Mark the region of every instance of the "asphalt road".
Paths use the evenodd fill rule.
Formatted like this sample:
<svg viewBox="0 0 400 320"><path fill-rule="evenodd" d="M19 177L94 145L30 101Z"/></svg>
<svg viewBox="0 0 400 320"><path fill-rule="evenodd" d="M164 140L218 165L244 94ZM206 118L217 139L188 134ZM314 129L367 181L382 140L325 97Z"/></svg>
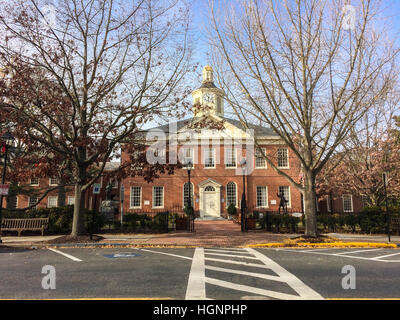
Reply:
<svg viewBox="0 0 400 320"><path fill-rule="evenodd" d="M400 250L392 249L242 249L235 248L195 249L152 249L110 248L106 249L64 248L53 251L48 249L28 250L2 248L0 252L0 299L7 299L141 298L150 299L215 299L219 300L290 299L321 299L400 298ZM354 289L344 289L342 283L344 277L349 277L348 273L342 273L343 266L353 266L355 271ZM45 276L49 285L54 279L55 289L45 289L41 286ZM54 267L55 277L50 279L51 275L46 268L42 274L44 265ZM353 283L348 278L344 283Z"/></svg>

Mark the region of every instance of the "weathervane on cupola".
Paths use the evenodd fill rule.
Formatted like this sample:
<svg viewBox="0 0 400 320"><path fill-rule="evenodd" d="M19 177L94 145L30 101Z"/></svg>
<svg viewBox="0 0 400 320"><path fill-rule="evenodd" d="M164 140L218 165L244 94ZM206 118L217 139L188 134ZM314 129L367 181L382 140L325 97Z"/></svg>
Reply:
<svg viewBox="0 0 400 320"><path fill-rule="evenodd" d="M194 108L194 113L196 117L205 115L210 114L223 117L224 115L224 91L216 87L214 83L214 72L211 66L208 65L203 68L202 76L203 74L203 80L201 86L197 89L192 92Z"/></svg>

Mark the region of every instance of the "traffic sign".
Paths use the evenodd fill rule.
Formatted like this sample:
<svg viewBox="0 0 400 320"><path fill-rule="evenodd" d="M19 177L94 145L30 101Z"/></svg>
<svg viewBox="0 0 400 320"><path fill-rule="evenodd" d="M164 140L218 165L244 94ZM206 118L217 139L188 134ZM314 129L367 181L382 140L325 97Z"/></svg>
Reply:
<svg viewBox="0 0 400 320"><path fill-rule="evenodd" d="M5 184L0 184L0 195L7 196L9 191L9 185Z"/></svg>
<svg viewBox="0 0 400 320"><path fill-rule="evenodd" d="M96 183L94 184L93 185L93 194L98 194L100 193L101 185L102 184Z"/></svg>

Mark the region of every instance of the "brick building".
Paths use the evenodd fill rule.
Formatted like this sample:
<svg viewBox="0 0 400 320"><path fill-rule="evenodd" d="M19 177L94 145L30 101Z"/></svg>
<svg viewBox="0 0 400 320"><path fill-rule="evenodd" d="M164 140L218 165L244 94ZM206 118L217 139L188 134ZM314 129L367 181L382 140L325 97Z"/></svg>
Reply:
<svg viewBox="0 0 400 320"><path fill-rule="evenodd" d="M278 193L283 193L288 201L288 208L301 212L301 193L269 166L257 147L253 148L255 142L279 168L295 179L299 179L300 166L298 161L279 137L269 128L251 125L248 132L239 121L224 117L224 92L215 86L213 79L213 69L207 65L203 70L203 80L200 87L192 92L194 117L151 129L143 132L143 138L148 146L148 154L154 155L156 161L166 161L166 149L170 154L173 147L177 158L182 164L190 161L194 164L191 173L191 197L194 209L198 216L206 218L211 217L227 217L227 208L232 202L238 209L244 187L241 162L244 157L246 162L245 188L248 208L256 209L277 210L279 206ZM176 169L173 175L164 174L149 184L140 177L130 177L123 180L124 190L124 213L149 212L176 207L184 207L188 200L189 193L188 174L186 169ZM200 129L199 123L205 123L205 119L223 126L217 129L210 127ZM122 161L127 158L127 154L122 152ZM208 106L201 109L195 106Z"/></svg>
<svg viewBox="0 0 400 320"><path fill-rule="evenodd" d="M3 207L10 209L19 209L26 208L33 205L37 208L44 208L59 207L67 205L73 205L75 200L74 187L70 186L61 187L57 178L43 177L31 177L29 181L22 182L20 183L26 184L33 190L32 194L19 194L17 195L9 194L9 196L3 198ZM120 164L119 162L111 162L106 164L103 176L95 182L101 184L100 192L97 196L96 207L97 211L100 211L101 202L106 199L106 187L109 182L112 187L108 196L110 200L119 201L119 190L120 182L112 177L112 172L116 170ZM93 186L86 192L85 201L85 207L89 209L94 209L94 202ZM39 198L49 189L55 189L51 191L38 203Z"/></svg>

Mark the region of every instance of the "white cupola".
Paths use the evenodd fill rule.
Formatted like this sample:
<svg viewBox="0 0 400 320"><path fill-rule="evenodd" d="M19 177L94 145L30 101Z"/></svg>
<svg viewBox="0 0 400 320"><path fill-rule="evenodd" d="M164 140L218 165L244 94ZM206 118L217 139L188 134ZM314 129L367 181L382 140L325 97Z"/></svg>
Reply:
<svg viewBox="0 0 400 320"><path fill-rule="evenodd" d="M208 65L203 68L202 76L203 76L201 87L193 91L192 93L194 109L194 114L196 117L205 115L212 114L223 117L224 115L224 91L220 89L215 86L214 81L213 68Z"/></svg>

